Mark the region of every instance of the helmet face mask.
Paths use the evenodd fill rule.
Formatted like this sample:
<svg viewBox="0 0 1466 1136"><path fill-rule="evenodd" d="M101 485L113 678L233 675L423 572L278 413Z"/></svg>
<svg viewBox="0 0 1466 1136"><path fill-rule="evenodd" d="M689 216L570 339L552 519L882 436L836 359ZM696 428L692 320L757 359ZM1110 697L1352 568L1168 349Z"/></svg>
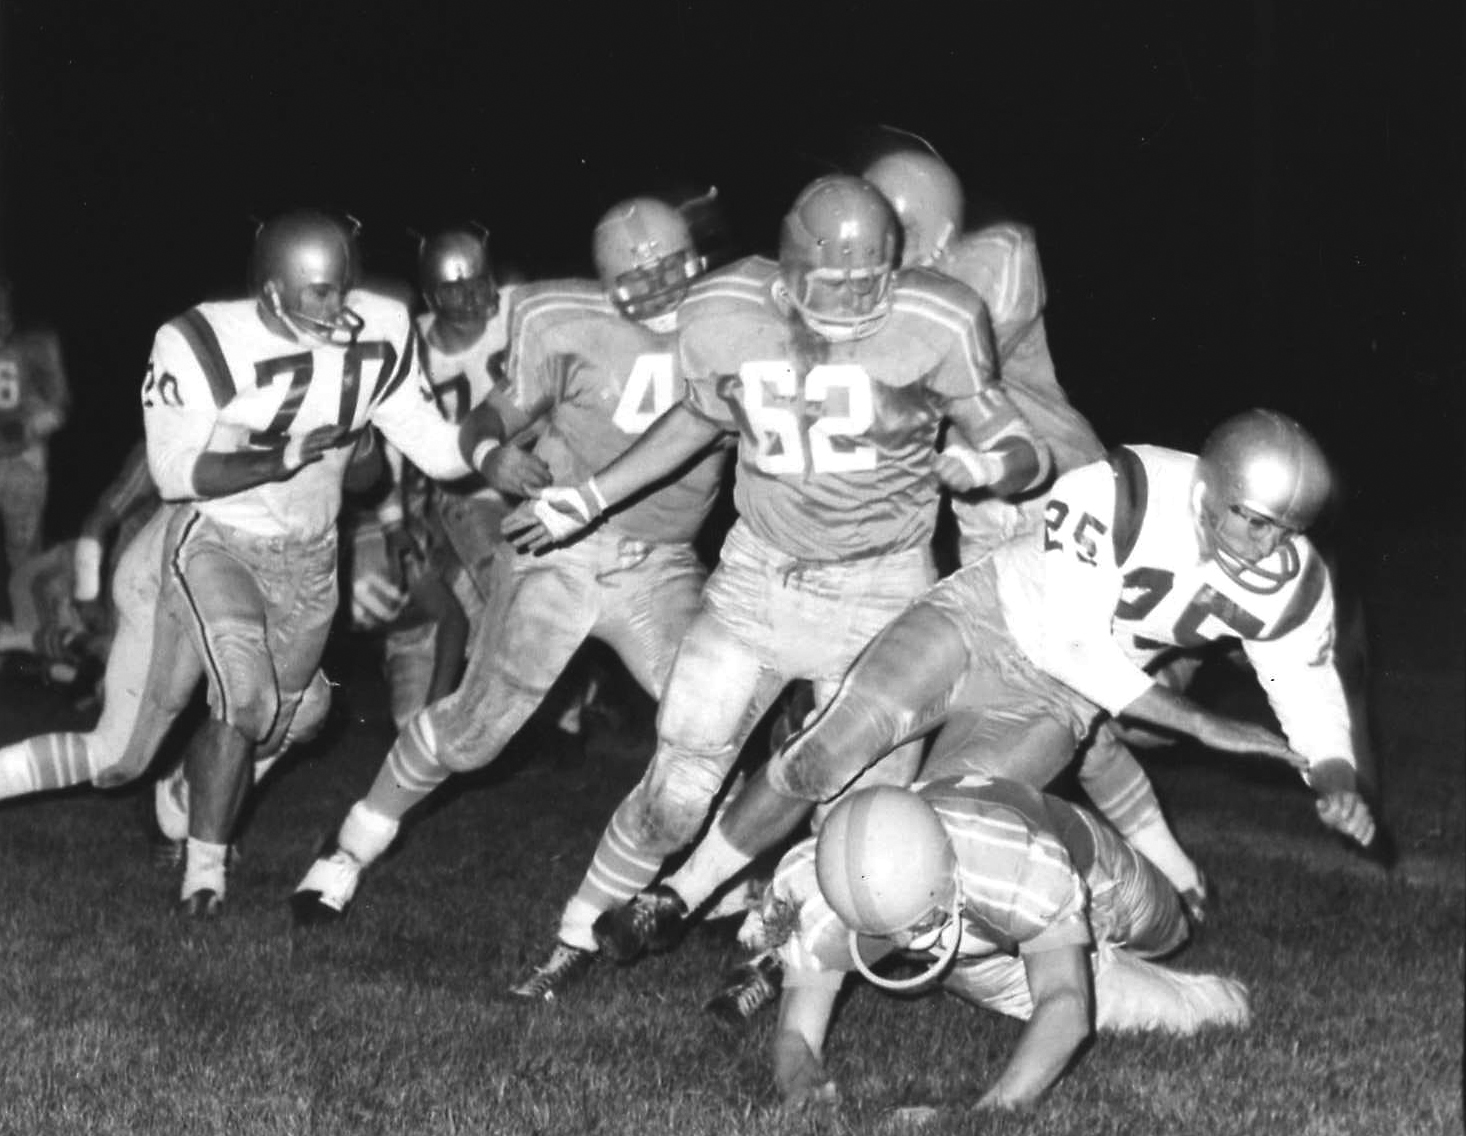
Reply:
<svg viewBox="0 0 1466 1136"><path fill-rule="evenodd" d="M499 291L494 278L487 245L487 233L480 234L463 229L450 229L424 241L419 254L419 285L425 301L435 316L450 324L464 328L479 329L498 312Z"/></svg>
<svg viewBox="0 0 1466 1136"><path fill-rule="evenodd" d="M257 232L251 262L251 278L261 304L298 339L342 346L354 342L364 324L359 314L346 305L347 295L355 283L356 267L355 233L325 214L303 211L285 214L264 223Z"/></svg>
<svg viewBox="0 0 1466 1136"><path fill-rule="evenodd" d="M1199 456L1193 502L1201 546L1227 576L1248 590L1261 594L1273 594L1297 576L1302 564L1293 538L1314 524L1332 493L1332 472L1318 444L1291 418L1269 410L1249 410L1222 423L1208 439Z"/></svg>
<svg viewBox="0 0 1466 1136"><path fill-rule="evenodd" d="M780 278L785 298L814 333L834 342L861 338L879 329L893 304L899 224L892 209L875 187L859 178L837 175L817 179L801 193L783 222L780 244Z"/></svg>
<svg viewBox="0 0 1466 1136"><path fill-rule="evenodd" d="M614 206L600 219L593 237L593 256L600 281L611 301L625 318L654 326L654 330L669 330L675 323L675 313L690 285L704 271L705 262L697 252L689 227L680 211L660 200L645 197L629 199Z"/></svg>
<svg viewBox="0 0 1466 1136"><path fill-rule="evenodd" d="M953 238L963 229L965 209L965 196L958 177L942 160L927 151L906 149L891 152L874 161L862 175L884 194L900 220L903 230L901 262L903 267L915 265L932 266L941 259Z"/></svg>

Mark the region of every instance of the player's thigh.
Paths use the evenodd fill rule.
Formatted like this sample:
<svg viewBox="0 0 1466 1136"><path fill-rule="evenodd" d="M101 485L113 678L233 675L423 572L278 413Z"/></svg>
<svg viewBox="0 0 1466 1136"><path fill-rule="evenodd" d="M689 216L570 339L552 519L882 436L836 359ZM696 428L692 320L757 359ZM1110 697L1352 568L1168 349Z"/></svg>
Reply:
<svg viewBox="0 0 1466 1136"><path fill-rule="evenodd" d="M317 672L334 619L339 598L336 545L333 538L317 547L302 550L274 568L279 588L270 598L267 610L268 644L278 689L283 700L293 707Z"/></svg>
<svg viewBox="0 0 1466 1136"><path fill-rule="evenodd" d="M757 649L727 627L716 615L704 610L695 617L680 644L659 707L657 727L661 744L697 751L721 750L735 745L747 727L756 696L771 698L778 693L765 678L763 664Z"/></svg>
<svg viewBox="0 0 1466 1136"><path fill-rule="evenodd" d="M641 565L609 579L601 592L600 615L592 632L615 650L635 680L654 698L661 699L678 649L700 608L706 572L690 545L655 549Z"/></svg>

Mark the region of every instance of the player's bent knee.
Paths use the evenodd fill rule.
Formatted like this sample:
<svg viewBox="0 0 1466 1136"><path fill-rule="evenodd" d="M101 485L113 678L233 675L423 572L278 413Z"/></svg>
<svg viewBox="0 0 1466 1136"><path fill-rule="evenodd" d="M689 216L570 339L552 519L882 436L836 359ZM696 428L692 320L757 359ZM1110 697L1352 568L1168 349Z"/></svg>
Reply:
<svg viewBox="0 0 1466 1136"><path fill-rule="evenodd" d="M687 752L663 751L636 792L637 805L632 814L639 839L648 847L666 854L681 848L692 841L705 821L737 753L729 751L693 755Z"/></svg>

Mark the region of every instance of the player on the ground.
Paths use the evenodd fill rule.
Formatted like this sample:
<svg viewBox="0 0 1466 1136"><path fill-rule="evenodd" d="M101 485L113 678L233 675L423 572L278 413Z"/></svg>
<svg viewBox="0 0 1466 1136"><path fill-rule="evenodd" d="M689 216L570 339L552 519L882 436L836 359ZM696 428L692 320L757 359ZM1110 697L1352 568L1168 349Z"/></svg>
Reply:
<svg viewBox="0 0 1466 1136"><path fill-rule="evenodd" d="M1017 782L975 777L931 782L914 792L893 787L862 788L840 800L818 832L783 857L764 905L786 970L778 1024L771 1045L776 1086L786 1104L833 1103L839 1096L821 1061L834 1005L847 974L854 969L881 987L907 991L938 986L968 1002L1025 1021L1022 1033L976 1107L1007 1110L1032 1105L1060 1078L1095 1032L1150 1031L1191 1034L1208 1027L1245 1027L1251 1019L1247 991L1238 981L1218 976L1184 973L1148 960L1174 953L1187 938L1187 923L1174 891L1151 863L1087 810ZM880 978L871 967L893 952L921 960L922 972L908 979Z"/></svg>
<svg viewBox="0 0 1466 1136"><path fill-rule="evenodd" d="M335 849L312 864L291 900L297 919L307 923L333 920L347 910L362 872L389 847L404 815L454 773L481 768L496 759L543 699L582 643L592 635L613 647L643 688L660 698L678 645L698 605L706 572L691 544L714 501L724 459L711 437L673 462L666 480L580 540L537 556L493 557L484 613L464 677L452 695L426 707L399 734L367 795L351 808L337 835ZM507 463L487 475L491 485L521 498L555 480L572 483L588 476L636 443L674 400L673 359L681 302L703 266L681 213L660 200L642 196L619 203L606 213L595 230L593 248L599 281L563 280L523 285L511 312L507 373L522 419L549 412L548 424L531 453L509 444L496 451Z"/></svg>
<svg viewBox="0 0 1466 1136"><path fill-rule="evenodd" d="M184 914L207 917L222 910L227 845L250 784L251 758L280 744L316 671L337 604L337 522L352 439L372 424L431 477L460 478L490 458L497 444L477 418L457 427L442 417L420 368L420 342L404 304L356 287L355 232L322 212L301 211L279 215L259 227L251 260L252 297L199 305L164 325L157 333L142 396L150 469L165 501L175 502L162 540L176 618L206 671L211 712L204 744L189 751L190 830L181 895Z"/></svg>
<svg viewBox="0 0 1466 1136"><path fill-rule="evenodd" d="M0 279L0 510L6 573L14 573L25 560L41 551L42 529L49 484L48 439L65 424L72 400L57 335L50 330L37 328L18 331L14 322L12 284Z"/></svg>
<svg viewBox="0 0 1466 1136"><path fill-rule="evenodd" d="M691 861L670 882L638 897L634 950L663 949L678 937L686 910L794 830L814 803L831 800L894 747L941 727L923 776L957 772L997 775L1042 787L1058 775L1105 712L1189 736L1218 751L1275 757L1298 767L1317 794L1321 821L1364 846L1373 841L1375 823L1357 787L1350 717L1334 657L1334 603L1328 568L1304 535L1328 500L1332 477L1323 453L1296 422L1276 412L1254 409L1227 420L1214 431L1198 456L1153 446L1127 446L1061 477L1049 495L1041 531L1012 541L937 585L893 621L861 655L821 714L753 776ZM1154 679L1148 671L1169 652L1231 637L1240 640L1286 736L1261 725L1215 713Z"/></svg>
<svg viewBox="0 0 1466 1136"><path fill-rule="evenodd" d="M738 435L737 520L726 539L698 616L679 652L658 717L658 747L644 779L618 807L579 889L566 907L551 958L515 992L543 998L585 967L598 950L621 957L599 928L602 917L655 880L664 859L695 837L751 729L787 682L812 679L817 703L829 697L850 662L878 630L936 578L931 545L938 502L936 441L944 419L949 419L976 457L948 474L1000 493L1021 492L1045 477L1048 458L995 379L989 324L980 299L962 284L927 271L897 272L897 219L876 188L855 177L819 178L799 195L783 223L779 263L751 257L701 281L689 298L677 352L687 392L626 455L576 486L550 489L506 523L506 537L524 549L567 539L725 433Z"/></svg>

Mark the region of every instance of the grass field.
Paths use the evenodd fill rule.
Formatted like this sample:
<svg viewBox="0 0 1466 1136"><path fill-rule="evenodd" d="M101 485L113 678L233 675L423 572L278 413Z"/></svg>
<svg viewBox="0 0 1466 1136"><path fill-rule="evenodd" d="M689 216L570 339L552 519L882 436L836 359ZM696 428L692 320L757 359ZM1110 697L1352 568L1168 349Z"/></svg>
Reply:
<svg viewBox="0 0 1466 1136"><path fill-rule="evenodd" d="M138 818L147 794L77 792L0 806L0 1133L518 1133L687 1134L893 1131L892 1105L941 1104L928 1133L1429 1134L1461 1131L1465 784L1459 586L1443 597L1380 591L1370 606L1377 632L1375 705L1389 821L1399 857L1390 871L1346 849L1314 820L1309 794L1257 762L1222 763L1185 750L1147 759L1179 832L1209 874L1219 899L1209 928L1176 965L1238 975L1252 988L1256 1021L1247 1033L1099 1040L1036 1114L979 1118L967 1109L1014 1043L1016 1024L936 996L902 1000L856 989L833 1026L827 1058L845 1099L832 1116L784 1116L776 1109L764 1054L770 1015L734 1035L698 1009L735 950L713 933L695 933L679 951L625 970L600 965L560 1003L526 1007L503 990L548 945L561 903L576 883L615 800L636 778L651 742L645 703L624 730L580 749L532 726L499 765L435 802L366 881L356 909L341 927L305 934L292 930L284 901L320 839L368 783L391 736L368 659L337 647L333 666L342 686L334 729L269 783L252 816L224 920L202 927L170 916L177 880L148 861ZM67 708L42 691L0 690L0 740L66 721Z"/></svg>

